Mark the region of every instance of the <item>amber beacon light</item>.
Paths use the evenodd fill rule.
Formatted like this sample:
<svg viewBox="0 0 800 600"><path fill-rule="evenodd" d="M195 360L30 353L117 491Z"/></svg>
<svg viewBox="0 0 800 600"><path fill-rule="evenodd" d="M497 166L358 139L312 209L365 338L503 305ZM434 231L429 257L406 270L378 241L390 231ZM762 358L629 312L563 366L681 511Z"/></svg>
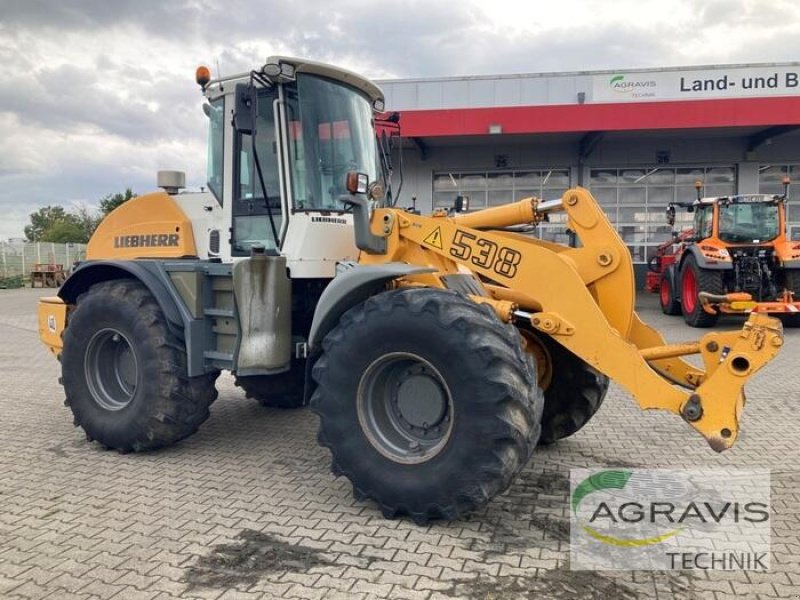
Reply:
<svg viewBox="0 0 800 600"><path fill-rule="evenodd" d="M204 88L210 82L211 76L209 68L205 66L201 65L196 70L196 80L197 84Z"/></svg>

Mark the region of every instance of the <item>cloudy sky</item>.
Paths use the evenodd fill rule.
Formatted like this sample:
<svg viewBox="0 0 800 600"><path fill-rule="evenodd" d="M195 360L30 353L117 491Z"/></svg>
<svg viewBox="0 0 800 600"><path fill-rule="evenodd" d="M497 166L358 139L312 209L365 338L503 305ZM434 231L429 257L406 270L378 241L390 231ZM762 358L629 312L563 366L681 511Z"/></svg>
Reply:
<svg viewBox="0 0 800 600"><path fill-rule="evenodd" d="M800 8L796 0L560 0L492 1L464 0L297 0L0 0L0 189L0 239L20 236L29 213L46 204L95 205L99 197L131 187L140 193L154 188L157 169L183 169L191 186L203 185L205 165L205 124L199 91L193 80L195 67L202 62L223 75L241 72L262 63L271 54L290 54L338 64L375 78L466 75L753 62L778 62L800 60Z"/></svg>

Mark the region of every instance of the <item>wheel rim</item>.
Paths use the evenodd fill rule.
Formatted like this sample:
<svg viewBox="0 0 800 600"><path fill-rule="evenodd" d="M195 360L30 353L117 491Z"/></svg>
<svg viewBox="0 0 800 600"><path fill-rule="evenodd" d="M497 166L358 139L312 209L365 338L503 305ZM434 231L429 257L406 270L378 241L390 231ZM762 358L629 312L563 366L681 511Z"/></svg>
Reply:
<svg viewBox="0 0 800 600"><path fill-rule="evenodd" d="M671 301L671 295L668 283L666 279L662 279L660 285L660 295L662 307L668 307Z"/></svg>
<svg viewBox="0 0 800 600"><path fill-rule="evenodd" d="M427 361L413 353L392 353L375 360L365 371L358 386L357 409L360 426L370 443L384 456L396 462L407 464L414 464L428 461L442 451L450 437L453 425L453 404L449 389L440 373Z"/></svg>
<svg viewBox="0 0 800 600"><path fill-rule="evenodd" d="M694 271L691 267L688 267L684 273L682 281L682 301L687 313L693 313L696 305L697 291L697 283Z"/></svg>
<svg viewBox="0 0 800 600"><path fill-rule="evenodd" d="M84 364L86 381L94 401L105 410L118 411L128 406L133 399L137 383L139 370L136 356L128 338L118 330L111 328L104 328L95 333L87 345L86 356Z"/></svg>

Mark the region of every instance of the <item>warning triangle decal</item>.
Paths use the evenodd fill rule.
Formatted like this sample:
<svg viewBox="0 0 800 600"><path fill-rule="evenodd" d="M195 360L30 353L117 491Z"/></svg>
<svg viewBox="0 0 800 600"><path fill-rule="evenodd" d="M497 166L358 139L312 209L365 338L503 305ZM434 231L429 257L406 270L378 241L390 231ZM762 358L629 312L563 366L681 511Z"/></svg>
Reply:
<svg viewBox="0 0 800 600"><path fill-rule="evenodd" d="M442 228L438 227L431 232L428 236L423 239L424 243L441 250L443 249L441 235L441 229Z"/></svg>

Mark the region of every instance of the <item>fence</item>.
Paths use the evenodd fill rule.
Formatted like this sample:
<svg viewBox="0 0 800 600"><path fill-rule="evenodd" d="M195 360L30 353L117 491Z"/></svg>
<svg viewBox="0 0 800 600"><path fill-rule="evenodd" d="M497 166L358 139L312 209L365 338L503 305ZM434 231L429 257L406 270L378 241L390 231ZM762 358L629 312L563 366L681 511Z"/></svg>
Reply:
<svg viewBox="0 0 800 600"><path fill-rule="evenodd" d="M4 279L29 278L32 270L36 264L63 265L64 270L69 271L75 261L84 260L86 253L86 245L77 243L19 242L12 241L4 242L0 241L0 280Z"/></svg>

